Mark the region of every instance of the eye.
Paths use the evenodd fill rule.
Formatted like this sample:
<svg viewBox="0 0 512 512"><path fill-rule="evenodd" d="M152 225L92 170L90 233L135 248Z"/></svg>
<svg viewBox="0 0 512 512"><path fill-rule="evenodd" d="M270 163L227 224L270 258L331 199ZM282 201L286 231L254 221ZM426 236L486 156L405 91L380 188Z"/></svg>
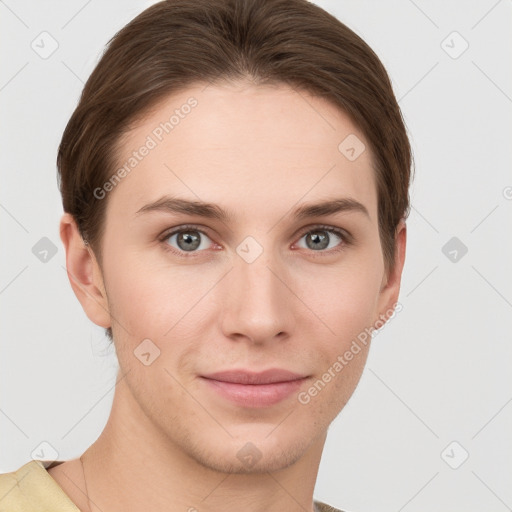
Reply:
<svg viewBox="0 0 512 512"><path fill-rule="evenodd" d="M299 247L309 249L315 252L331 252L331 250L337 251L343 249L349 242L349 236L345 231L331 226L315 226L315 227L302 234L301 239L305 239L305 245Z"/></svg>
<svg viewBox="0 0 512 512"><path fill-rule="evenodd" d="M184 226L166 233L161 239L167 249L182 255L185 253L194 253L201 252L202 250L210 248L211 242L210 238L202 231L193 226ZM206 242L210 240L210 244Z"/></svg>
<svg viewBox="0 0 512 512"><path fill-rule="evenodd" d="M196 226L185 226L166 232L160 239L166 250L183 257L193 257L215 245L207 234ZM299 248L304 248L317 253L331 253L341 250L351 243L351 237L346 231L332 226L315 226L305 231L301 236L300 241L305 240L305 245L298 243Z"/></svg>

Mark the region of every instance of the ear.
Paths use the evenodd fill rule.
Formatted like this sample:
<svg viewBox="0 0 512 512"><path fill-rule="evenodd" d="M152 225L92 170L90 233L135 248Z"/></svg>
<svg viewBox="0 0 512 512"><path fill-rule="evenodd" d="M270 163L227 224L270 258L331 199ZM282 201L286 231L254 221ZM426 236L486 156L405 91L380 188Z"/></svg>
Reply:
<svg viewBox="0 0 512 512"><path fill-rule="evenodd" d="M386 272L383 278L378 305L379 316L380 320L385 322L393 311L398 300L399 293L403 268L405 260L406 246L406 225L403 219L397 227L395 234L395 258L393 267Z"/></svg>
<svg viewBox="0 0 512 512"><path fill-rule="evenodd" d="M72 289L89 319L98 326L106 328L111 327L110 313L101 270L92 249L85 244L72 215L65 213L62 217L60 223L60 237L66 250L66 268Z"/></svg>

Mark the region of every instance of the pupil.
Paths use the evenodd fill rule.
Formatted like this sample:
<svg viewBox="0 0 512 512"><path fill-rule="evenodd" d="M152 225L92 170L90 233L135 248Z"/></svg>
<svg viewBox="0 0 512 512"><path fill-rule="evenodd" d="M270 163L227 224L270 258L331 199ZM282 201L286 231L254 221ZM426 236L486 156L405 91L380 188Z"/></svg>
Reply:
<svg viewBox="0 0 512 512"><path fill-rule="evenodd" d="M309 242L308 244L309 248L317 249L319 248L323 249L328 246L328 238L326 235L318 234L319 232L318 231L313 233L310 236L314 243L310 246Z"/></svg>
<svg viewBox="0 0 512 512"><path fill-rule="evenodd" d="M188 233L180 233L178 237L178 243L183 250L187 250L187 251L196 249L199 245L199 238L200 237L191 235ZM181 242L184 242L185 247L184 248L181 246Z"/></svg>

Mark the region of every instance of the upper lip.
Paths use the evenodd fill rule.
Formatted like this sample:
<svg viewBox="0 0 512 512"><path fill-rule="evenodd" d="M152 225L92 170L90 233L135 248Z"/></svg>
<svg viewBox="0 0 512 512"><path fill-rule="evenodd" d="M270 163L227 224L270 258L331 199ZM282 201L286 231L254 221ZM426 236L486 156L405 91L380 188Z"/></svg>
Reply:
<svg viewBox="0 0 512 512"><path fill-rule="evenodd" d="M305 376L283 369L270 369L260 372L254 372L246 370L229 370L201 376L208 379L232 383L257 385L258 384L265 384L294 381L305 378Z"/></svg>

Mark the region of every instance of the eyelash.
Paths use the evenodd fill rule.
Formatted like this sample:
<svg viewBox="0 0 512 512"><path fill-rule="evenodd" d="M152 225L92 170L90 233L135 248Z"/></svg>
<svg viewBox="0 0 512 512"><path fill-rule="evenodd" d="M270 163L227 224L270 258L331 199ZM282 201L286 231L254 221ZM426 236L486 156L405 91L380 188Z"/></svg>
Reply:
<svg viewBox="0 0 512 512"><path fill-rule="evenodd" d="M306 235L318 231L326 231L334 234L340 238L341 242L337 247L327 250L316 251L310 250L310 251L314 257L330 255L341 251L352 243L351 235L346 231L336 227L327 225L314 225L301 232L299 239L300 239ZM181 251L170 246L167 242L170 237L176 234L189 231L195 231L209 238L211 237L206 232L195 225L184 225L176 229L164 233L158 240L164 245L164 250L168 251L179 256L187 258L195 257L199 256L202 251L192 251L188 253L185 251Z"/></svg>

